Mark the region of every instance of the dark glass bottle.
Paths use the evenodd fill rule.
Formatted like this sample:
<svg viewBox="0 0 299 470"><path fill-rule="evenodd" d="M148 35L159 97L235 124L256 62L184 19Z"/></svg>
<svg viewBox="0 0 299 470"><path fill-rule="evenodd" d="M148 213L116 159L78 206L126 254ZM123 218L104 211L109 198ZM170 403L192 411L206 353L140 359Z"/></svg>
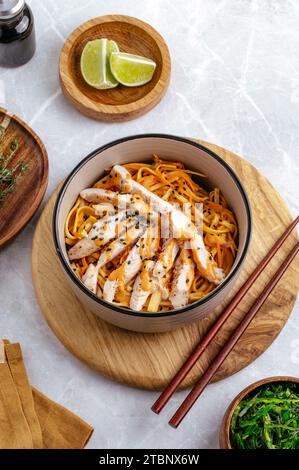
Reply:
<svg viewBox="0 0 299 470"><path fill-rule="evenodd" d="M36 46L34 24L34 19L31 10L24 0L0 0L0 66L12 67L16 67L24 64L30 60L34 54Z"/></svg>

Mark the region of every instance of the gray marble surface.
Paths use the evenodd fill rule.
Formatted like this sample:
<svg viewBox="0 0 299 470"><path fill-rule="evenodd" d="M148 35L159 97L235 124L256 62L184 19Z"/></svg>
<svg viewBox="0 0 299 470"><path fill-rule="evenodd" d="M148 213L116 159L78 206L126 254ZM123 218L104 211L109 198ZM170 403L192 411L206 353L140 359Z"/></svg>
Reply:
<svg viewBox="0 0 299 470"><path fill-rule="evenodd" d="M260 169L282 194L294 215L299 212L299 53L299 3L294 0L150 0L119 0L78 2L74 0L29 0L36 18L38 49L33 61L17 70L0 69L0 103L29 123L41 137L47 147L50 163L50 181L45 201L62 178L91 150L116 138L132 134L157 131L201 138L226 147L243 156ZM183 398L184 393L177 394L163 415L158 417L149 410L156 393L133 389L107 380L88 368L71 355L50 331L37 305L31 281L30 262L32 238L39 213L26 229L0 253L0 336L21 342L31 382L47 395L75 412L94 426L95 432L89 444L89 448L217 448L219 425L226 406L243 387L262 377L279 374L298 375L299 359L299 307L298 302L287 325L272 346L249 367L228 379L209 387L178 430L170 429L167 420ZM173 64L171 85L168 94L159 106L147 115L129 123L107 124L93 121L79 114L62 96L58 78L58 59L60 50L69 33L81 23L93 17L111 13L129 14L149 22L163 35L169 46Z"/></svg>

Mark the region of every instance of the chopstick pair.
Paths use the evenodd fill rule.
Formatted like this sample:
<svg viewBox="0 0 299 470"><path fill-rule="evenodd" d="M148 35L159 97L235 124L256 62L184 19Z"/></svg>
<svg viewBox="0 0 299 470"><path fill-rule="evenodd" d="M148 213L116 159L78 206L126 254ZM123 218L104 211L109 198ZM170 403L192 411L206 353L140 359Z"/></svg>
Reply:
<svg viewBox="0 0 299 470"><path fill-rule="evenodd" d="M152 409L155 413L159 414L200 357L251 287L256 280L260 275L281 246L299 222L299 215L275 243L268 253L245 282L237 293L223 311L207 334L197 346L159 397L152 407ZM169 422L172 427L177 428L196 401L202 393L235 345L247 328L270 294L281 278L299 251L299 242L297 242L267 285L232 334L222 349L180 406Z"/></svg>

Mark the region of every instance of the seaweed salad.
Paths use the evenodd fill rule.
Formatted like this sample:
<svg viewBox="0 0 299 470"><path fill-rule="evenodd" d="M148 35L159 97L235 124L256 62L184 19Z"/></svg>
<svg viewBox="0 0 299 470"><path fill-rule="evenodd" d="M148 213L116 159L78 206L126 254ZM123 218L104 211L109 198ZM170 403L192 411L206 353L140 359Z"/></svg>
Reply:
<svg viewBox="0 0 299 470"><path fill-rule="evenodd" d="M268 449L299 449L299 384L291 382L272 382L262 386L249 394L242 400L236 408L232 417L230 429L230 437L232 448L251 449L265 448Z"/></svg>

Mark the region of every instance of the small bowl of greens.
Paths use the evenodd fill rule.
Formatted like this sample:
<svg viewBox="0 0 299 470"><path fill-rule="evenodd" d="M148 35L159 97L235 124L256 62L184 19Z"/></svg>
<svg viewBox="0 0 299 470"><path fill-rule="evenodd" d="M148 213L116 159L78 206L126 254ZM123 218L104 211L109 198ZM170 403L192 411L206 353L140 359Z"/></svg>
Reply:
<svg viewBox="0 0 299 470"><path fill-rule="evenodd" d="M233 401L228 408L223 419L220 431L220 447L227 449L299 449L299 378L289 377L271 377L259 381L249 386L240 393Z"/></svg>

